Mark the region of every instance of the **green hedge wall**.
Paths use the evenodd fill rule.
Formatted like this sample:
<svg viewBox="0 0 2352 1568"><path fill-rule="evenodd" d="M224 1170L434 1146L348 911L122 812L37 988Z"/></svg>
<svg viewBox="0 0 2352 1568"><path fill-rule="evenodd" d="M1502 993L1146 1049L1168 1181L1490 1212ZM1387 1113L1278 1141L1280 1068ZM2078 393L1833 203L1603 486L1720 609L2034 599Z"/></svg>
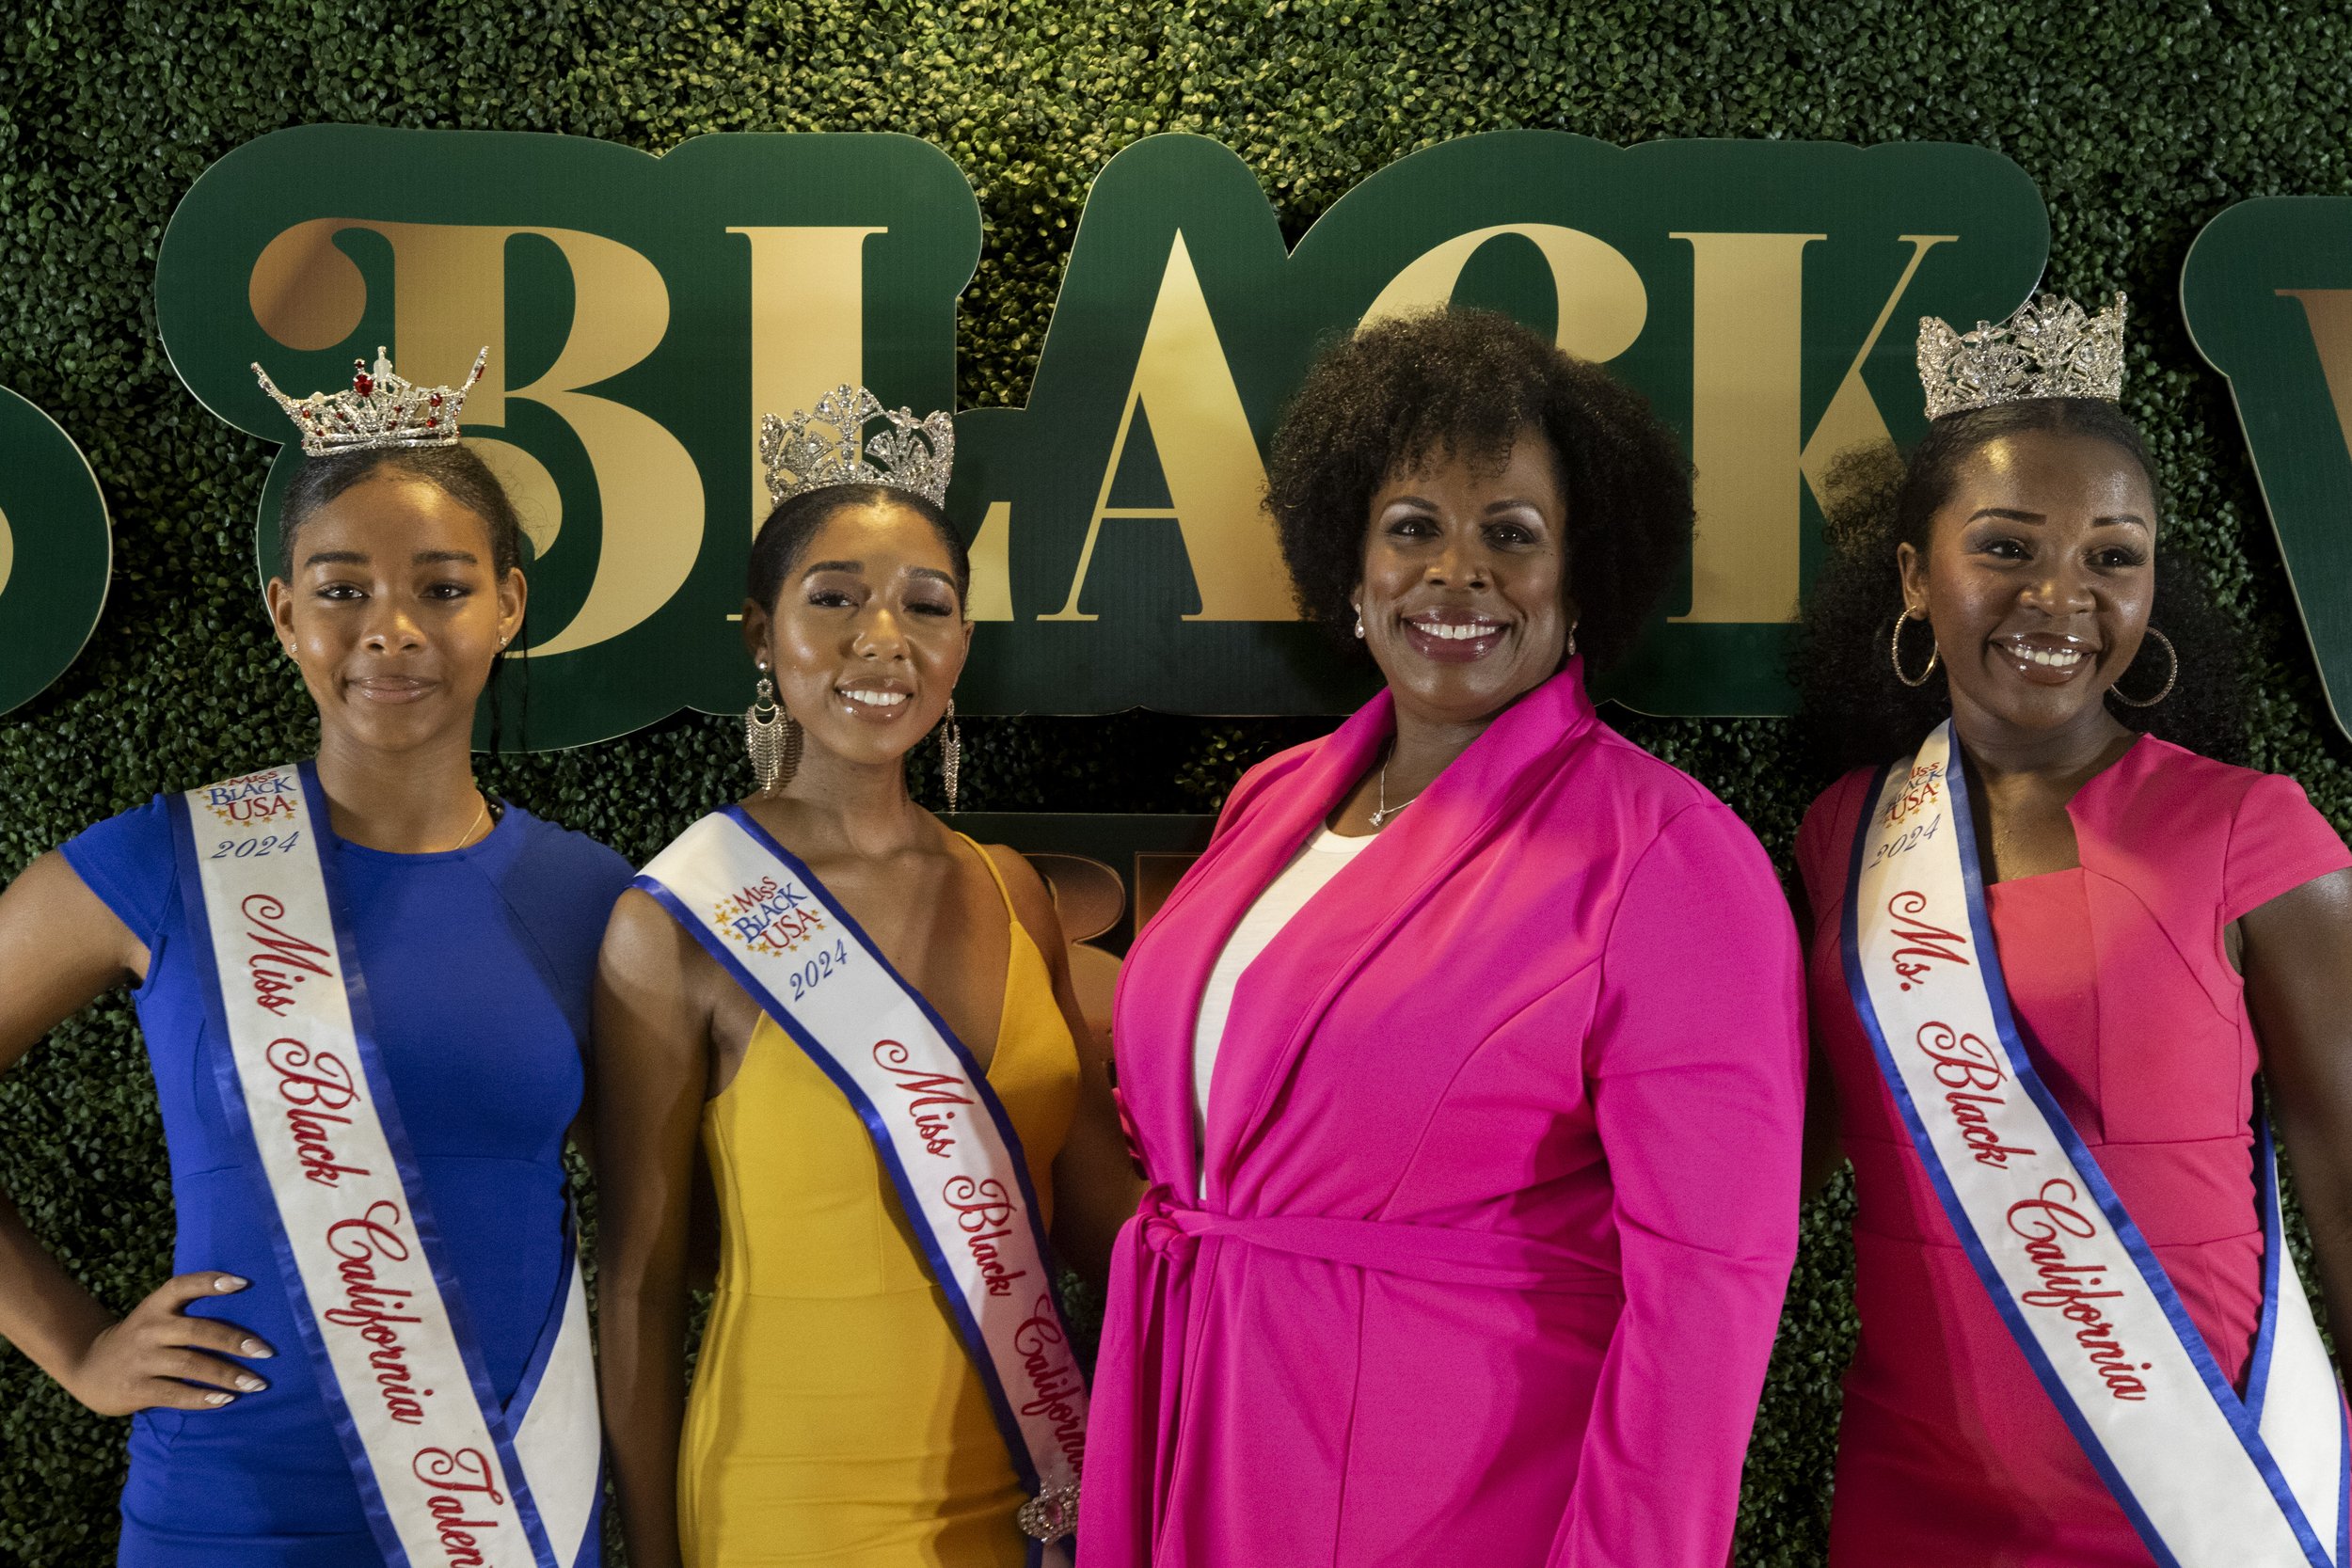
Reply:
<svg viewBox="0 0 2352 1568"><path fill-rule="evenodd" d="M2148 426L2178 514L2258 650L2257 760L2298 775L2340 828L2352 821L2352 749L2328 721L2222 381L2195 357L2174 310L2180 259L2204 221L2247 196L2346 192L2352 38L2337 6L1820 0L1660 8L1621 0L1517 6L1486 0L1294 0L1145 8L1119 0L632 5L614 0L362 5L347 0L11 0L0 8L0 380L51 411L85 447L108 493L118 527L114 595L91 647L55 689L0 723L0 871L8 874L77 828L150 796L310 745L307 703L264 632L248 577L250 520L268 450L217 423L179 388L156 341L149 293L156 247L174 203L209 162L264 131L312 120L571 132L660 150L712 130L898 130L934 140L968 172L988 219L987 247L961 325L963 404L1022 402L1089 181L1121 145L1162 129L1220 137L1256 168L1293 237L1354 182L1422 145L1479 130L1547 126L1625 143L1681 136L1967 140L2002 150L2036 179L2052 208L2055 283L2083 296L2125 287L2137 299L2129 409ZM67 1025L0 1085L0 1181L68 1263L111 1302L128 1306L167 1272L171 1210L157 1120L129 1006L115 996ZM982 809L1210 810L1245 765L1320 726L1132 717L968 723L967 792ZM1741 1562L1799 1565L1822 1560L1838 1374L1852 1343L1843 1197L1813 1212L1748 1469ZM0 1349L0 1562L60 1568L111 1561L124 1425L83 1413L11 1350ZM642 858L743 779L726 721L692 718L583 752L489 763L485 778L521 802ZM1657 721L1616 715L1623 729L1715 787L1784 859L1811 786L1781 721Z"/></svg>

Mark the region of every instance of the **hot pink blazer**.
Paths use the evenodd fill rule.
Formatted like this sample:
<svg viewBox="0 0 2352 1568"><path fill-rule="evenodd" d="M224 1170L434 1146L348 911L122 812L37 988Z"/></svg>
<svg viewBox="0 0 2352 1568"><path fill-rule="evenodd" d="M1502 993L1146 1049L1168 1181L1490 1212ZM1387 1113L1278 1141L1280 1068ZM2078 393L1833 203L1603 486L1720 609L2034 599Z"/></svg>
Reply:
<svg viewBox="0 0 2352 1568"><path fill-rule="evenodd" d="M1378 756L1393 726L1385 692L1328 737L1270 759L1236 787L1209 850L1135 943L1117 998L1120 1087L1152 1189L1120 1240L1098 1370L1081 1515L1083 1568L1236 1568L1442 1563L1723 1568L1742 1459L1796 1240L1804 1042L1798 948L1779 884L1752 833L1701 786L1597 722L1575 662L1502 717L1279 934L1242 978L1217 1060L1207 1117L1205 1201L1199 1202L1190 1099L1194 1016L1216 953L1244 911Z"/></svg>

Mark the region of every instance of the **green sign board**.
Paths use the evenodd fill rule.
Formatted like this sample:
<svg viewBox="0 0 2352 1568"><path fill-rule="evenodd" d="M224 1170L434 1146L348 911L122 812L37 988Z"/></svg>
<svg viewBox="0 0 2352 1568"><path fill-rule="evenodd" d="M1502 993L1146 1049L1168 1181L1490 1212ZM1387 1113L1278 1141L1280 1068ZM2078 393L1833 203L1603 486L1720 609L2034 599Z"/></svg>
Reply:
<svg viewBox="0 0 2352 1568"><path fill-rule="evenodd" d="M977 260L981 226L971 189L953 163L927 142L888 135L740 135L695 138L660 159L616 145L558 135L321 127L277 132L233 151L200 177L173 215L158 262L156 291L164 341L178 372L207 407L242 431L283 443L293 429L247 369L257 359L290 394L348 386L354 359L385 344L408 380L454 384L486 343L490 361L465 409L465 428L514 494L533 546L529 655L506 678L528 683L528 745L545 750L624 734L690 705L715 712L744 705L750 688L737 627L748 547L765 501L755 452L757 413L807 405L839 381L866 381L891 402L943 408L953 401L956 302ZM273 467L262 501L257 555L268 569L278 498L302 457L289 443Z"/></svg>
<svg viewBox="0 0 2352 1568"><path fill-rule="evenodd" d="M2340 727L2352 734L2352 198L2277 197L2247 200L2221 213L2199 234L2184 264L2182 305L2192 338L2204 356L2227 376L2332 712Z"/></svg>
<svg viewBox="0 0 2352 1568"><path fill-rule="evenodd" d="M72 665L97 624L106 595L111 565L111 532L103 495L84 456L70 436L40 409L11 391L0 388L0 714L12 709L44 689Z"/></svg>
<svg viewBox="0 0 2352 1568"><path fill-rule="evenodd" d="M1107 164L1088 198L1027 407L961 413L951 509L972 542L977 640L958 702L967 712L1330 713L1352 706L1363 690L1297 619L1262 496L1267 438L1318 346L1367 320L1454 300L1506 309L1641 389L1692 446L1700 511L1690 570L1610 694L1656 713L1780 713L1790 707L1779 657L1818 544L1820 491L1833 457L1856 443L1913 438L1923 429L1912 346L1923 312L1964 324L2008 315L2041 277L2049 227L2036 188L1999 153L1966 146L1685 141L1622 149L1558 132L1467 136L1409 155L1346 194L1291 248L1253 172L1217 142L1180 134L1145 138ZM338 385L381 342L410 380L454 381L485 342L492 356L466 425L518 495L534 545L529 745L571 746L623 733L683 708L739 709L750 685L736 629L746 552L763 504L754 435L760 413L803 407L845 379L921 412L952 404L957 297L979 257L979 212L961 171L930 145L897 135L715 135L660 157L573 137L322 126L278 132L235 150L199 180L173 218L158 262L158 311L173 364L205 404L244 431L283 441L290 430L245 368L258 358L290 392ZM291 463L289 447L263 495L262 552Z"/></svg>

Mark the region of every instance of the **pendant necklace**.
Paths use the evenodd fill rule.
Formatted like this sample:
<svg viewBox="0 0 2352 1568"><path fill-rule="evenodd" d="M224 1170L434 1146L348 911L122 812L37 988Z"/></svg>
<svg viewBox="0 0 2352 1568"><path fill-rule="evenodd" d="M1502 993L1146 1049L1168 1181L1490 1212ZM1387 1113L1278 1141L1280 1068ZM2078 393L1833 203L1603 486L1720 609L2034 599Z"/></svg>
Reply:
<svg viewBox="0 0 2352 1568"><path fill-rule="evenodd" d="M1384 760L1379 775L1378 791L1378 807L1371 814L1370 824L1376 832L1381 829L1386 819L1401 812L1418 799L1418 795L1391 808L1387 805L1385 794L1385 783L1388 759Z"/></svg>

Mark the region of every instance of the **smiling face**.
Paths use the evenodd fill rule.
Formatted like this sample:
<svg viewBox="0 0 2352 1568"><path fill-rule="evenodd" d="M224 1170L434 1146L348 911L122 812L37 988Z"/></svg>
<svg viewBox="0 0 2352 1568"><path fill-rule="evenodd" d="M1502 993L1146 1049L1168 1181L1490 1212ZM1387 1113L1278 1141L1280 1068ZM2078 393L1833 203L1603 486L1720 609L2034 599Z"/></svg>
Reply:
<svg viewBox="0 0 2352 1568"><path fill-rule="evenodd" d="M1372 496L1357 605L1369 648L1394 696L1400 714L1440 725L1483 722L1560 669L1572 619L1566 604L1566 500L1552 446L1537 431L1522 430L1502 464L1436 450L1411 468L1390 475Z"/></svg>
<svg viewBox="0 0 2352 1568"><path fill-rule="evenodd" d="M931 523L906 505L844 505L818 526L787 571L772 608L748 603L743 616L747 647L771 670L780 701L804 727L806 743L850 762L871 765L901 759L941 720L965 659L974 627L964 616L949 551Z"/></svg>
<svg viewBox="0 0 2352 1568"><path fill-rule="evenodd" d="M323 746L345 743L393 754L471 732L475 705L498 652L521 626L526 588L520 571L496 572L488 523L429 481L388 472L357 483L311 513L295 534L290 578L273 578L266 596L281 645L297 662L321 716Z"/></svg>
<svg viewBox="0 0 2352 1568"><path fill-rule="evenodd" d="M2155 503L2150 478L2132 455L2110 442L2090 436L2032 431L1994 438L1960 460L1949 497L1932 516L1926 558L1909 545L1898 546L1907 607L1929 617L1948 677L1954 712L1965 732L2022 737L2111 723L2101 699L2139 651L2153 602Z"/></svg>

